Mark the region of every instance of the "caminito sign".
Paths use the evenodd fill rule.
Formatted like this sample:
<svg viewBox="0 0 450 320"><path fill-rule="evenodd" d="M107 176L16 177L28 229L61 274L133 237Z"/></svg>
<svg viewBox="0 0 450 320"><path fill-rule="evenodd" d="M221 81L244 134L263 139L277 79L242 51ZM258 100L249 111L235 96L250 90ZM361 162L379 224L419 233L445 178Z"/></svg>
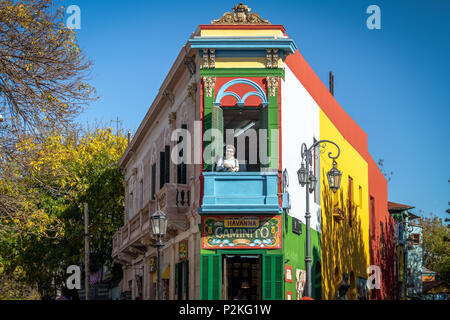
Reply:
<svg viewBox="0 0 450 320"><path fill-rule="evenodd" d="M234 216L202 216L202 249L277 249L281 248L281 216Z"/></svg>

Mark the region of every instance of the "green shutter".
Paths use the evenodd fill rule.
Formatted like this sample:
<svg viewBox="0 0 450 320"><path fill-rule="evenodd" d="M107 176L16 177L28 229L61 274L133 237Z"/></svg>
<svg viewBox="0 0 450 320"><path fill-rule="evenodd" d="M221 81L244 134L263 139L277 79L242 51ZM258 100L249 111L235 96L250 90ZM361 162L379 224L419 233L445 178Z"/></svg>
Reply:
<svg viewBox="0 0 450 320"><path fill-rule="evenodd" d="M273 169L278 169L279 164L278 163L279 156L278 153L278 146L279 142L278 140L279 136L276 135L272 136L272 130L278 130L278 89L276 89L276 96L271 96L269 95L268 99L269 105L265 108L268 108L267 113L268 111L268 139L270 163L269 167Z"/></svg>
<svg viewBox="0 0 450 320"><path fill-rule="evenodd" d="M184 263L184 285L186 300L189 300L189 262L187 259Z"/></svg>
<svg viewBox="0 0 450 320"><path fill-rule="evenodd" d="M283 300L283 255L263 255L263 300Z"/></svg>
<svg viewBox="0 0 450 320"><path fill-rule="evenodd" d="M170 150L170 146L165 146L165 182L168 183L170 182L170 163L171 159Z"/></svg>
<svg viewBox="0 0 450 320"><path fill-rule="evenodd" d="M223 142L224 128L223 109L220 107L216 106L212 106L211 117L211 128L213 129L217 129L221 134L221 139L219 136L219 139L214 138L213 145L214 149L211 155L212 159L215 160L216 155L223 156Z"/></svg>
<svg viewBox="0 0 450 320"><path fill-rule="evenodd" d="M263 162L268 162L266 163L261 163L261 167L265 168L269 166L269 155L270 157L269 149L269 145L270 133L268 129L268 106L264 107L260 110L260 129L265 129L266 131L266 138L265 144L266 150L265 155L267 158L266 160L262 159L259 160ZM262 141L258 143L261 145L264 143Z"/></svg>
<svg viewBox="0 0 450 320"><path fill-rule="evenodd" d="M162 188L165 182L165 152L160 152L160 189Z"/></svg>
<svg viewBox="0 0 450 320"><path fill-rule="evenodd" d="M176 263L175 266L175 295L176 299L181 300L179 296L180 296L179 294L181 290L179 283L180 271L181 264L180 263Z"/></svg>
<svg viewBox="0 0 450 320"><path fill-rule="evenodd" d="M201 281L200 300L220 300L221 298L221 256L217 254L209 254L201 256L201 271L200 269L201 277Z"/></svg>
<svg viewBox="0 0 450 320"><path fill-rule="evenodd" d="M182 161L181 163L177 165L177 183L180 184L187 184L187 167L185 163L184 154L184 150L180 150L179 155L181 158L182 156ZM182 141L183 142L184 137L182 136L180 136L178 142L179 145ZM187 129L187 125L183 124L182 124L181 128L183 129Z"/></svg>
<svg viewBox="0 0 450 320"><path fill-rule="evenodd" d="M156 184L156 164L155 164L153 165L152 166L152 170L151 174L152 178L151 183L151 191L152 194L151 199L154 200L155 200Z"/></svg>

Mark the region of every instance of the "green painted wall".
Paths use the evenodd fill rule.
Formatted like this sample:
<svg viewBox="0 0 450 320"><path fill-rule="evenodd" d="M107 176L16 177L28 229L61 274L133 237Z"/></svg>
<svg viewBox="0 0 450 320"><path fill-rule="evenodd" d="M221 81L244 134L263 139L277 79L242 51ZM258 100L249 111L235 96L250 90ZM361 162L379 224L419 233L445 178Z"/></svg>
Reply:
<svg viewBox="0 0 450 320"><path fill-rule="evenodd" d="M283 213L283 244L285 261L285 265L291 266L293 271L293 282L291 283L285 282L285 299L286 297L286 292L291 291L293 300L297 300L295 270L298 269L305 270L305 252L306 248L305 244L306 238L305 224L302 222L302 234L299 235L292 232L292 217ZM312 262L311 266L312 280L312 293L314 299L321 299L321 246L320 242L321 237L320 233L313 229L312 228L310 233L311 239L311 250Z"/></svg>

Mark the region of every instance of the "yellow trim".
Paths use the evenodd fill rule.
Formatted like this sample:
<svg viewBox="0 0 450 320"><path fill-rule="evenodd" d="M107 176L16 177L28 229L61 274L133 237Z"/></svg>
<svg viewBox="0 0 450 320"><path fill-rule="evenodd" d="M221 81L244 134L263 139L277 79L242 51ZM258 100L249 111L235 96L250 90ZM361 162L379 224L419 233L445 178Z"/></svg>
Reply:
<svg viewBox="0 0 450 320"><path fill-rule="evenodd" d="M266 68L266 57L225 57L223 58L216 58L215 63L216 68ZM284 63L280 57L278 60L278 68L284 68Z"/></svg>
<svg viewBox="0 0 450 320"><path fill-rule="evenodd" d="M221 29L219 30L201 30L201 36L209 36L213 37L226 36L271 36L282 37L284 36L281 30L227 30Z"/></svg>

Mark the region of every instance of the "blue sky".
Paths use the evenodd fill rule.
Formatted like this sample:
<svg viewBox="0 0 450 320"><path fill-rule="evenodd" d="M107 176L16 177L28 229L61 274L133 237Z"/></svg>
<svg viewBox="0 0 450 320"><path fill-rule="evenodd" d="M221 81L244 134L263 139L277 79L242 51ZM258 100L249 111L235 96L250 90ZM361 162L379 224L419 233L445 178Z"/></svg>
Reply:
<svg viewBox="0 0 450 320"><path fill-rule="evenodd" d="M388 185L389 200L416 206L415 213L423 214L433 213L445 218L445 210L450 207L450 130L448 125L450 118L450 108L448 95L450 83L450 0L406 1L297 0L293 1L249 1L243 2L273 24L283 24L289 36L294 39L299 50L324 83L328 86L328 73L331 69L335 76L335 99L368 135L369 150L375 160L384 159L385 171L394 172ZM63 5L77 4L81 10L81 30L78 30L79 42L86 55L93 61L92 82L101 97L79 119L83 122L101 121L108 124L117 117L123 121L122 128L135 132L158 91L162 82L183 45L199 24L208 24L233 7L238 1L140 1L62 0ZM381 8L381 30L370 30L366 27L367 7L374 4Z"/></svg>

